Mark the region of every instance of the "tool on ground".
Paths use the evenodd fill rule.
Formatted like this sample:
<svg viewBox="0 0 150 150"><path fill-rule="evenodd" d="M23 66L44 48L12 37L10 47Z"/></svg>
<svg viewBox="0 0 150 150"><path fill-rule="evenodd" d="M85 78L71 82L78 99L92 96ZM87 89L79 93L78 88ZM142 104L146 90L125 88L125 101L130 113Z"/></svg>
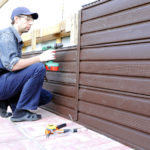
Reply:
<svg viewBox="0 0 150 150"><path fill-rule="evenodd" d="M58 133L56 134L58 134L70 132L76 132L79 130L77 128L71 129L60 129L66 126L68 124L64 123L63 124L57 125L53 125L51 124L47 125L45 132L46 138L47 138L52 134Z"/></svg>
<svg viewBox="0 0 150 150"><path fill-rule="evenodd" d="M59 67L59 63L51 61L49 61L45 63L46 70L57 71L58 71ZM51 50L53 50L63 47L63 44L61 43L55 43L54 45L50 45L42 48L42 51Z"/></svg>

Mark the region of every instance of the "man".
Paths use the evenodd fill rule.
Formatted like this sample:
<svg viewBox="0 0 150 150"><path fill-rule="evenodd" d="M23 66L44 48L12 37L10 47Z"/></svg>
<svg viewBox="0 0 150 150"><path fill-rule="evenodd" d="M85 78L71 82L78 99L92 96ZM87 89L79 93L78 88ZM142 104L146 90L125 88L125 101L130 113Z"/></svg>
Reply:
<svg viewBox="0 0 150 150"><path fill-rule="evenodd" d="M21 37L22 33L28 32L33 24L34 19L38 18L38 13L32 13L28 8L22 7L18 7L13 10L11 17L12 22L12 26L0 31L0 117L9 117L11 114L7 112L7 107L10 106L12 110L12 113L11 121L15 122L24 121L33 121L41 119L41 115L32 112L29 110L35 110L41 105L47 104L51 100L52 96L48 91L42 89L42 85L44 80L45 74L45 67L43 63L40 63L47 61L55 59L55 51L46 51L41 54L40 55L25 59L21 58L22 54L21 50L22 50L23 43Z"/></svg>

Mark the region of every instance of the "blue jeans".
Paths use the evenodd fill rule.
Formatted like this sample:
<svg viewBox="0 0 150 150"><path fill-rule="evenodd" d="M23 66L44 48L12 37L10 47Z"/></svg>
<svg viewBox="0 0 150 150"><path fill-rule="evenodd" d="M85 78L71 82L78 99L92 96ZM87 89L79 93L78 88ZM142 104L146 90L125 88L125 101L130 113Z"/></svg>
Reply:
<svg viewBox="0 0 150 150"><path fill-rule="evenodd" d="M41 63L36 63L22 70L17 71L13 72L9 72L2 75L0 75L0 100L7 100L11 107L11 108L13 112L16 108L17 109L36 110L38 106L40 106L48 103L52 99L52 95L49 91L42 89L42 87L46 70L45 71L45 66Z"/></svg>

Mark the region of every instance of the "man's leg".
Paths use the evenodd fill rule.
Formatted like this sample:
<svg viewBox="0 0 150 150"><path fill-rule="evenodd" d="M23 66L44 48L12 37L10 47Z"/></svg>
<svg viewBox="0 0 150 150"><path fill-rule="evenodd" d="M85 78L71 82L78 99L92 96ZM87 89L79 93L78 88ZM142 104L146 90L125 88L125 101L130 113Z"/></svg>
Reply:
<svg viewBox="0 0 150 150"><path fill-rule="evenodd" d="M0 91L0 99L12 99L10 98L21 92L18 102L16 106L16 109L13 115L15 116L13 117L17 117L17 114L19 114L18 117L21 113L22 115L25 114L20 112L23 110L33 110L37 109L38 105L39 105L41 92L43 82L45 74L45 69L44 65L40 63L36 63L20 71L18 71L13 73L9 73L2 75L1 80L2 78L5 79L0 81L3 88ZM25 113L28 114L30 113ZM35 119L34 117L33 120ZM36 119L38 119L37 117Z"/></svg>
<svg viewBox="0 0 150 150"><path fill-rule="evenodd" d="M15 110L20 96L20 93L19 93L17 94L11 98L9 100L8 98L8 103L13 113Z"/></svg>
<svg viewBox="0 0 150 150"><path fill-rule="evenodd" d="M19 110L21 109L16 109L16 102L18 95L14 97L13 96L13 101L10 100L10 105L12 109L13 111L14 109L14 113L12 118L10 119L13 121L28 121L26 120L31 121L41 119L41 115L33 113L30 112L25 109L25 110L23 109ZM38 106L44 105L50 102L52 98L52 94L48 91L44 89L41 89L40 98ZM30 118L25 118L28 117Z"/></svg>
<svg viewBox="0 0 150 150"><path fill-rule="evenodd" d="M41 92L39 104L39 106L44 105L50 102L53 96L50 92L44 89L42 89Z"/></svg>
<svg viewBox="0 0 150 150"><path fill-rule="evenodd" d="M53 95L51 94L52 93L42 88L41 92L40 97L39 105L37 106L41 106L44 105L48 103L52 100ZM18 102L20 95L20 93L16 95L7 101L7 104L9 104L11 108L12 112L14 112L16 108L16 106ZM6 103L6 100L3 101Z"/></svg>

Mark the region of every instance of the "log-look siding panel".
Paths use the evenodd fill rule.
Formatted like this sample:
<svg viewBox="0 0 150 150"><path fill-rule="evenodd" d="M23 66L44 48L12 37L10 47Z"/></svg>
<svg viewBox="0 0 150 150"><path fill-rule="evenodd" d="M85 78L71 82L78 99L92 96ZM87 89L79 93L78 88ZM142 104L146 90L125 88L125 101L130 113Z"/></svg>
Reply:
<svg viewBox="0 0 150 150"><path fill-rule="evenodd" d="M123 125L128 127L133 128L140 131L149 133L150 135L150 126L147 126L147 124L150 124L150 118L148 117L138 115L124 111L115 109L114 108L110 108L105 106L101 106L96 104L93 104L85 102L80 102L79 105L79 111L83 113L97 117L112 122Z"/></svg>
<svg viewBox="0 0 150 150"><path fill-rule="evenodd" d="M84 60L92 60L94 61L101 60L99 61L104 60L137 60L150 60L150 44L148 43L138 43L140 44L120 45L116 46L102 47L98 48L94 47L90 48L82 49L80 58L81 58L82 62Z"/></svg>
<svg viewBox="0 0 150 150"><path fill-rule="evenodd" d="M70 113L73 119L75 114L76 98L75 100L76 95L75 91L76 77L76 51L77 51L76 47L70 47L66 48L60 49L56 51L56 62L59 62L59 71L55 72L51 71L47 71L46 74L47 80L45 80L43 87L48 90L52 92L54 96L52 102L44 106L45 109L52 111L60 115L64 116L68 118Z"/></svg>
<svg viewBox="0 0 150 150"><path fill-rule="evenodd" d="M119 13L115 13L108 16L104 16L97 19L93 19L89 21L83 22L81 31L83 32L81 33L95 32L93 31L103 30L107 29L114 28L122 26L126 26L132 24L143 22L149 20L149 16L144 14L148 14L150 11L150 4L145 4L147 5L140 6L132 9L126 10L123 11ZM115 8L116 10L116 7Z"/></svg>
<svg viewBox="0 0 150 150"><path fill-rule="evenodd" d="M82 10L82 21L86 21L91 19L104 16L109 15L115 13L117 13L124 10L129 9L140 6L140 5L144 5L145 4L150 3L150 1L148 0L141 0L143 1L137 0L120 0L122 1L118 0L108 0L108 2L100 4L96 6L87 8Z"/></svg>
<svg viewBox="0 0 150 150"><path fill-rule="evenodd" d="M75 84L76 80L75 75L75 73L71 73L57 72L52 72L48 71L46 74L48 80L51 81L63 82L66 83Z"/></svg>
<svg viewBox="0 0 150 150"><path fill-rule="evenodd" d="M122 126L118 125L120 124L113 123L109 121L91 116L83 113L79 113L78 117L78 121L83 124L94 130L99 131L102 133L107 135L131 146L136 148L136 150L149 150L150 145L149 143L150 139L150 135L149 134L145 134L142 132L137 131L132 129L133 128L129 128Z"/></svg>
<svg viewBox="0 0 150 150"><path fill-rule="evenodd" d="M150 95L150 79L141 78L127 77L114 76L100 75L84 74L80 74L80 84L83 85L94 87L107 89L111 90L115 90L119 91L135 93L140 94Z"/></svg>
<svg viewBox="0 0 150 150"><path fill-rule="evenodd" d="M76 95L75 91L75 87L71 85L66 85L58 83L54 83L46 82L45 80L43 87L52 92L58 94L56 93L66 96L71 97L75 97L75 93Z"/></svg>
<svg viewBox="0 0 150 150"><path fill-rule="evenodd" d="M82 101L91 103L104 106L106 107L115 108L119 110L122 110L136 114L139 114L145 116L150 117L150 97L136 97L136 93L135 95L123 95L126 93L117 93L107 92L101 89L100 91L86 89L84 88L80 88L79 97L80 100Z"/></svg>
<svg viewBox="0 0 150 150"><path fill-rule="evenodd" d="M150 130L149 126L150 122L150 19L149 15L150 9L150 0L145 0L141 1L137 0L106 0L92 5L88 5L83 8L81 12L81 17L80 52L79 79L79 100L78 107L79 105L78 121L97 131L101 132L118 140L137 149L150 149Z"/></svg>
<svg viewBox="0 0 150 150"><path fill-rule="evenodd" d="M150 61L112 61L94 61L90 62L90 61L88 62L81 62L80 65L80 71L84 73L97 73L107 75L122 75L131 76L146 77L150 77Z"/></svg>
<svg viewBox="0 0 150 150"><path fill-rule="evenodd" d="M98 31L93 33L85 34L81 36L81 45L83 46L88 45L101 44L106 43L110 43L126 41L137 40L146 39L150 39L150 32L149 28L150 26L150 22L146 22L148 23L142 23L134 25L127 26L104 31Z"/></svg>

